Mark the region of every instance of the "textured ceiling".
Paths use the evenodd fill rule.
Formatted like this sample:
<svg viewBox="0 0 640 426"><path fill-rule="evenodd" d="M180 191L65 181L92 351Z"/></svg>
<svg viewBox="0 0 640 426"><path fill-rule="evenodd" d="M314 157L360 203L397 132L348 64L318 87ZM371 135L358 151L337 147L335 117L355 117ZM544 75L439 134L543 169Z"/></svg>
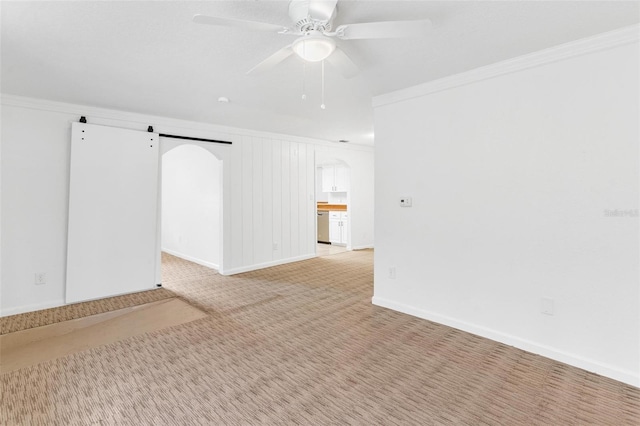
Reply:
<svg viewBox="0 0 640 426"><path fill-rule="evenodd" d="M321 109L319 64L308 66L303 83L303 64L292 56L272 70L259 75L245 75L246 71L294 39L289 36L193 24L190 19L196 13L290 25L286 1L159 1L147 2L131 1L13 2L1 1L2 92L6 93L274 132L332 140L347 139L354 143L373 144L372 96L407 87L595 34L638 23L640 19L639 2L593 1L339 1L336 24L429 18L435 25L427 38L416 40L338 40L338 44L361 69L361 74L351 79L345 79L327 63L326 70L326 110ZM231 99L229 105L216 102L221 95ZM303 85L308 98L302 101Z"/></svg>

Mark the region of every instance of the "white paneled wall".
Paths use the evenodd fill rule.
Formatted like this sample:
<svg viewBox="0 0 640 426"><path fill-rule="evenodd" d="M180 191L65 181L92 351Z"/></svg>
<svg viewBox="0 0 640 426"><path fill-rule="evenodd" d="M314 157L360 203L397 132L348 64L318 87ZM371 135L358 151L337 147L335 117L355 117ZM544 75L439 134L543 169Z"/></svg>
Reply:
<svg viewBox="0 0 640 426"><path fill-rule="evenodd" d="M231 171L231 262L222 273L229 274L313 256L315 252L315 207L314 202L315 171L314 149L313 145L276 139L243 136L238 144L234 145L229 166Z"/></svg>

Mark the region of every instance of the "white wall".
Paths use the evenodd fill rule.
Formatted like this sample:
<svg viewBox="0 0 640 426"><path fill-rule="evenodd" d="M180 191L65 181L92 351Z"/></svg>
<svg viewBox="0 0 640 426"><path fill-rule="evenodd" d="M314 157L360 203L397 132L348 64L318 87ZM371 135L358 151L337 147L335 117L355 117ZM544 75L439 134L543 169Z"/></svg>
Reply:
<svg viewBox="0 0 640 426"><path fill-rule="evenodd" d="M162 211L161 226L162 250L172 254L215 269L219 268L221 240L222 172L220 161L208 151L198 146L186 144L173 149L162 155Z"/></svg>
<svg viewBox="0 0 640 426"><path fill-rule="evenodd" d="M224 242L220 256L220 273L229 274L307 258L315 256L316 218L314 198L315 153L324 153L351 163L352 185L354 173L358 175L358 192L354 188L352 216L358 217L357 233L352 234L354 245L365 247L373 245L373 150L367 147L347 146L317 140L293 137L77 105L2 95L1 220L1 295L0 316L61 305L64 299L68 203L70 124L85 114L89 123L143 130L152 124L156 132L231 141L233 145L190 142L212 152L222 163L223 201L221 236ZM161 151L165 153L186 142L161 137ZM34 272L46 272L47 284L38 286L34 285Z"/></svg>
<svg viewBox="0 0 640 426"><path fill-rule="evenodd" d="M606 217L605 210L638 210L639 189L639 60L636 28L576 43L375 99L376 165L376 238L374 303L465 330L640 386L640 318L638 217ZM555 315L541 314L541 298L554 299ZM413 208L400 208L398 198L412 195ZM396 267L396 279L389 278L390 267Z"/></svg>
<svg viewBox="0 0 640 426"><path fill-rule="evenodd" d="M66 114L18 108L3 105L1 134L2 154L1 172L2 176L2 208L1 221L2 269L1 273L2 313L12 308L27 310L64 304L65 284L70 142L71 138L71 127ZM47 284L34 286L34 275L37 271L46 273Z"/></svg>
<svg viewBox="0 0 640 426"><path fill-rule="evenodd" d="M231 161L231 209L229 218L231 233L230 261L225 268L226 273L235 273L278 264L285 261L306 259L315 256L315 200L314 196L315 180L314 145L281 139L250 136L243 136L240 149L233 150Z"/></svg>
<svg viewBox="0 0 640 426"><path fill-rule="evenodd" d="M328 202L329 198L329 193L325 192L323 192L322 183L322 167L317 167L316 172L316 201L321 201Z"/></svg>

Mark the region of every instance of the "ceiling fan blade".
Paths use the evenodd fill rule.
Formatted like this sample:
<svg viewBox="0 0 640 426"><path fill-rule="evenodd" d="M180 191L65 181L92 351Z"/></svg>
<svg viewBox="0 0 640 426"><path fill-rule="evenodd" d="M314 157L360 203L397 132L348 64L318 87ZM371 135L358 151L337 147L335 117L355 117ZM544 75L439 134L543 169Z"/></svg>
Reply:
<svg viewBox="0 0 640 426"><path fill-rule="evenodd" d="M425 36L431 27L431 21L427 19L423 20L403 21L396 21L376 22L356 24L348 24L339 26L336 30L336 36L342 40L358 39L402 38L421 37Z"/></svg>
<svg viewBox="0 0 640 426"><path fill-rule="evenodd" d="M338 0L311 0L308 4L309 11L309 15L316 17L321 17L329 21L335 12Z"/></svg>
<svg viewBox="0 0 640 426"><path fill-rule="evenodd" d="M289 28L278 25L267 23L252 21L229 18L226 18L196 14L193 18L193 22L201 24L232 27L240 28L248 30L277 32L284 33L288 33L291 31Z"/></svg>
<svg viewBox="0 0 640 426"><path fill-rule="evenodd" d="M337 0L291 0L289 3L289 15L293 22L309 24L314 21L330 22L335 15Z"/></svg>
<svg viewBox="0 0 640 426"><path fill-rule="evenodd" d="M273 67L281 62L287 58L294 53L290 45L289 45L277 51L273 54L249 70L246 74L257 74L265 71Z"/></svg>
<svg viewBox="0 0 640 426"><path fill-rule="evenodd" d="M325 60L338 69L344 77L348 79L353 77L359 73L359 69L342 49L336 48L332 54Z"/></svg>

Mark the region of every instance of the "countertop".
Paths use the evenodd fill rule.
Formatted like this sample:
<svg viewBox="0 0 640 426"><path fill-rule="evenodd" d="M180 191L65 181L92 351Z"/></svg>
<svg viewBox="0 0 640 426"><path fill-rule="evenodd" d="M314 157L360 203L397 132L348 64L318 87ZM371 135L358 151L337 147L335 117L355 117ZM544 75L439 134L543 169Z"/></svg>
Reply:
<svg viewBox="0 0 640 426"><path fill-rule="evenodd" d="M345 204L335 204L324 202L318 202L317 205L317 210L320 211L347 211L347 205Z"/></svg>

